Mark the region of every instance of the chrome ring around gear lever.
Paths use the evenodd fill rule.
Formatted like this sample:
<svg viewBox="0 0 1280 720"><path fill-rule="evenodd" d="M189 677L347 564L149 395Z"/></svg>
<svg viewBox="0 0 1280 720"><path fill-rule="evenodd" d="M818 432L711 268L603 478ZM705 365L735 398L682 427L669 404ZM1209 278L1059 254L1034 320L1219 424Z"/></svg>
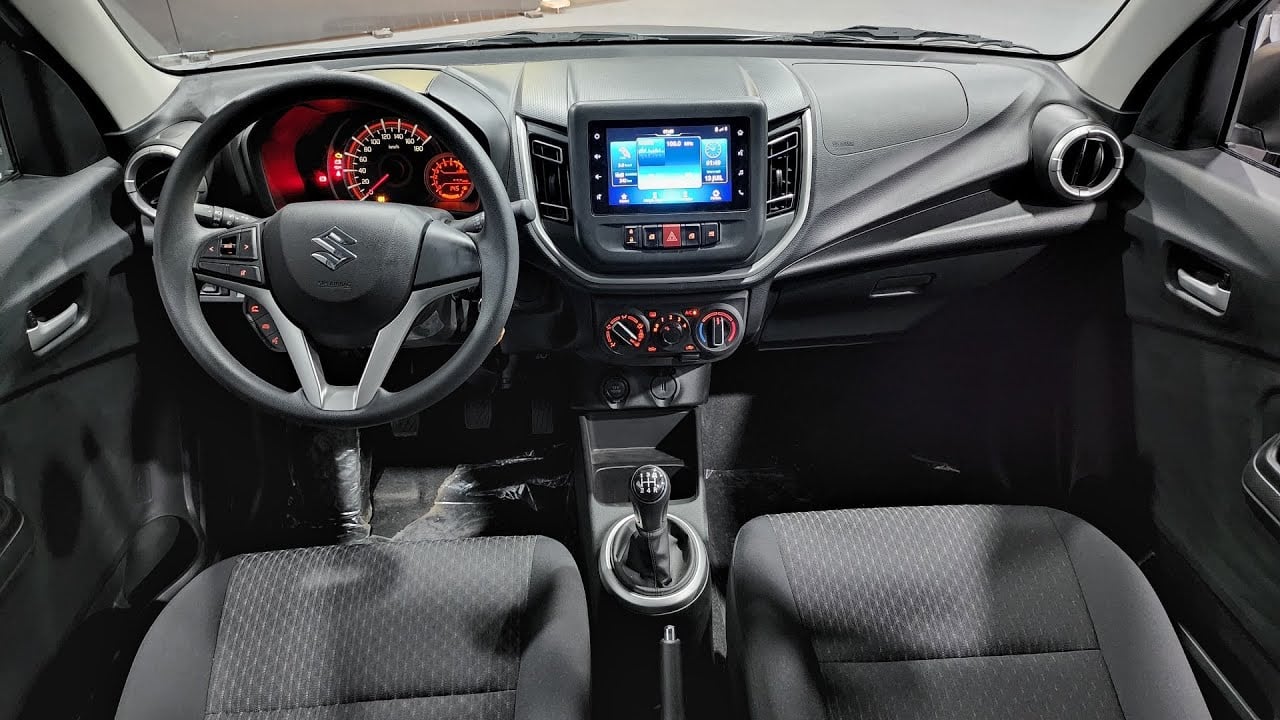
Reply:
<svg viewBox="0 0 1280 720"><path fill-rule="evenodd" d="M670 515L667 519L670 525L677 527L689 543L688 554L692 555L683 578L675 583L670 591L663 593L641 593L625 586L618 578L615 565L614 548L618 545L620 535L626 532L634 532L635 520L628 516L620 517L607 531L599 550L598 571L602 582L609 592L634 611L647 615L665 615L680 612L694 604L706 588L709 577L709 564L706 547L702 539L691 525L675 515Z"/></svg>

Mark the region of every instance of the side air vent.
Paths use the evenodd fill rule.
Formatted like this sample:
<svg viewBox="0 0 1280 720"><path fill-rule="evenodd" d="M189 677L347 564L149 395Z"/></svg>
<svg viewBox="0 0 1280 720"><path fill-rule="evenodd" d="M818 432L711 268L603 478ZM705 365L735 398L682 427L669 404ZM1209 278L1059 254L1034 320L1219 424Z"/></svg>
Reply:
<svg viewBox="0 0 1280 720"><path fill-rule="evenodd" d="M799 158L800 136L798 130L788 129L771 138L768 143L767 192L766 215L771 217L791 212L795 207L799 178Z"/></svg>
<svg viewBox="0 0 1280 720"><path fill-rule="evenodd" d="M140 213L149 218L156 218L159 199L164 182L179 152L178 148L163 144L152 144L140 148L128 161L125 167L123 183L127 196Z"/></svg>
<svg viewBox="0 0 1280 720"><path fill-rule="evenodd" d="M529 140L534 187L539 213L542 219L565 223L571 221L570 202L570 186L567 144L561 141L542 137L530 136Z"/></svg>
<svg viewBox="0 0 1280 720"><path fill-rule="evenodd" d="M1106 126L1099 124L1091 124L1076 128L1064 134L1051 151L1048 167L1050 185L1064 198L1076 200L1087 200L1097 197L1111 188L1119 177L1124 165L1123 148L1118 137Z"/></svg>

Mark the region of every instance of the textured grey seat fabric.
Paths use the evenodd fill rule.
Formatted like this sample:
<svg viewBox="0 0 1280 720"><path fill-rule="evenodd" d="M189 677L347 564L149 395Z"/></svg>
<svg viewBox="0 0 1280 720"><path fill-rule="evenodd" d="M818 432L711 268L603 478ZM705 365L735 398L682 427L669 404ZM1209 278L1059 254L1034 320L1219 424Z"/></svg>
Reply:
<svg viewBox="0 0 1280 720"><path fill-rule="evenodd" d="M754 720L814 718L884 720L998 718L1084 720L1210 720L1207 708L1165 612L1137 566L1094 527L1068 514L1037 507L962 506L850 510L767 516L750 521L737 536L729 589L728 632L731 669L748 716Z"/></svg>
<svg viewBox="0 0 1280 720"><path fill-rule="evenodd" d="M387 543L281 551L235 557L209 568L181 591L156 620L137 655L118 710L118 720L217 718L229 720L400 720L588 718L590 683L589 632L584 592L576 566L564 547L546 538L522 537L429 542Z"/></svg>

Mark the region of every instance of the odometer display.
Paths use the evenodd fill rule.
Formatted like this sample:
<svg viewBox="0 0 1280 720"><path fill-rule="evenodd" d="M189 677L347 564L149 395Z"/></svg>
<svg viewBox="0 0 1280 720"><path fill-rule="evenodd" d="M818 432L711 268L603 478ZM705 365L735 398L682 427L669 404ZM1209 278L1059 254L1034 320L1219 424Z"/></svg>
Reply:
<svg viewBox="0 0 1280 720"><path fill-rule="evenodd" d="M464 201L471 195L473 187L468 170L453 153L443 153L432 158L428 164L426 180L428 189L438 199L446 203L458 203Z"/></svg>
<svg viewBox="0 0 1280 720"><path fill-rule="evenodd" d="M421 204L428 200L422 180L428 159L442 151L438 143L419 124L400 118L381 118L357 127L354 134L342 143L336 143L330 162L331 185L339 198L345 192L350 199Z"/></svg>

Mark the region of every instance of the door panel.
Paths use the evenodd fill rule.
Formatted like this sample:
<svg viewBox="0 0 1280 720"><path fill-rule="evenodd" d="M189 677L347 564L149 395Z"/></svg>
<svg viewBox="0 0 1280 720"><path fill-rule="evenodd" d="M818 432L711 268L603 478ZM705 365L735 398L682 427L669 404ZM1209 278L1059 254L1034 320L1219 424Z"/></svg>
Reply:
<svg viewBox="0 0 1280 720"><path fill-rule="evenodd" d="M1126 176L1140 196L1125 213L1122 223L1133 244L1125 257L1126 300L1133 327L1136 442L1152 486L1154 520L1161 539L1156 558L1164 598L1174 614L1259 718L1277 717L1280 702L1280 541L1243 490L1242 476L1257 450L1280 429L1280 176L1219 148L1175 151L1136 138L1128 141L1134 153Z"/></svg>
<svg viewBox="0 0 1280 720"><path fill-rule="evenodd" d="M201 553L197 497L187 479L174 386L180 383L182 365L169 352L168 325L155 317L154 286L147 255L134 252L142 246L117 220L124 203L119 162L104 157L102 138L69 85L31 54L15 50L0 22L0 137L23 174L0 183L0 648L0 719L111 717L125 670L154 610L153 601L194 568Z"/></svg>

